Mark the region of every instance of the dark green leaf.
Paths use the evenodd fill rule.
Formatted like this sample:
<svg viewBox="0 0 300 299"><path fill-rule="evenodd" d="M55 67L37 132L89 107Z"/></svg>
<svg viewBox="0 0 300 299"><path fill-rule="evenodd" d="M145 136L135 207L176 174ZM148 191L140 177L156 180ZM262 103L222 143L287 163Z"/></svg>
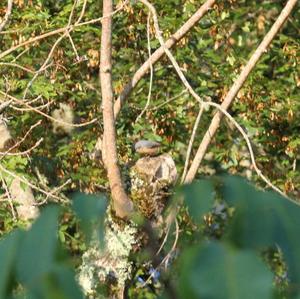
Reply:
<svg viewBox="0 0 300 299"><path fill-rule="evenodd" d="M227 245L215 242L207 243L202 246L197 246L185 252L181 259L180 270L179 288L180 298L198 299L198 298L221 299L244 299L263 298L265 299L272 298L272 274L263 263L257 255L250 251L237 251Z"/></svg>
<svg viewBox="0 0 300 299"><path fill-rule="evenodd" d="M17 275L19 281L27 285L33 285L52 269L56 257L57 243L58 216L59 208L53 206L45 208L37 220L32 226L31 230L27 233L20 246L18 255L17 266Z"/></svg>
<svg viewBox="0 0 300 299"><path fill-rule="evenodd" d="M198 223L202 222L204 214L208 212L212 208L214 200L214 190L212 182L209 180L203 180L194 182L190 185L183 187L183 188L180 194L182 194L187 205L189 213L193 220Z"/></svg>

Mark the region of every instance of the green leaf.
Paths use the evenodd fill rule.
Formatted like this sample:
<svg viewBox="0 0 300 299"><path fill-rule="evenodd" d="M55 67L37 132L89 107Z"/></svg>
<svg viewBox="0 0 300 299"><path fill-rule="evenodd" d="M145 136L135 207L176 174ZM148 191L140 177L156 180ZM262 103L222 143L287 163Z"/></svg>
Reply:
<svg viewBox="0 0 300 299"><path fill-rule="evenodd" d="M83 295L74 277L74 272L62 265L58 265L53 268L51 273L45 277L39 285L35 285L30 291L36 298L54 299L83 299Z"/></svg>
<svg viewBox="0 0 300 299"><path fill-rule="evenodd" d="M216 242L209 242L201 246L197 246L185 252L181 259L180 268L179 288L180 298L198 299L198 298L221 299L244 299L263 298L265 299L272 298L272 275L260 258L250 251L238 251L227 245Z"/></svg>
<svg viewBox="0 0 300 299"><path fill-rule="evenodd" d="M12 233L5 238L1 240L0 245L0 264L1 268L0 275L0 298L7 298L7 292L9 289L11 281L10 281L13 276L15 260L16 260L18 250L21 236L22 236L21 231L16 231Z"/></svg>
<svg viewBox="0 0 300 299"><path fill-rule="evenodd" d="M81 221L85 222L97 220L102 217L103 217L106 210L106 206L107 202L104 196L99 194L100 195L91 195L78 192L72 196L73 202L73 208L77 215L80 219Z"/></svg>
<svg viewBox="0 0 300 299"><path fill-rule="evenodd" d="M90 195L78 192L72 196L73 202L73 208L78 217L81 222L83 229L88 241L89 241L97 228L100 236L100 241L103 237L103 227L104 215L106 211L107 203L106 198L102 195Z"/></svg>
<svg viewBox="0 0 300 299"><path fill-rule="evenodd" d="M41 298L46 299L84 299L83 295L74 277L74 272L66 268L65 266L58 265L53 268L52 272L42 278L40 282L35 284L32 288L28 290L27 296L24 298L37 299Z"/></svg>
<svg viewBox="0 0 300 299"><path fill-rule="evenodd" d="M18 255L17 266L17 275L19 281L29 286L32 286L52 269L55 260L57 247L57 231L58 225L57 221L59 209L53 206L45 209L34 224L32 226L31 230L27 233L20 246Z"/></svg>
<svg viewBox="0 0 300 299"><path fill-rule="evenodd" d="M205 213L209 212L213 205L214 199L214 190L212 182L209 180L202 180L193 183L187 186L184 186L179 194L179 195L183 195L185 201L187 205L189 213L192 218L196 223L200 223L203 221L203 217Z"/></svg>
<svg viewBox="0 0 300 299"><path fill-rule="evenodd" d="M232 242L242 248L249 248L261 250L271 247L279 246L283 252L288 268L289 278L293 284L293 289L299 292L300 288L300 245L299 241L300 229L300 209L299 205L292 202L273 192L267 192L259 191L240 178L232 177L226 177L224 180L224 192L225 200L236 208L227 238Z"/></svg>

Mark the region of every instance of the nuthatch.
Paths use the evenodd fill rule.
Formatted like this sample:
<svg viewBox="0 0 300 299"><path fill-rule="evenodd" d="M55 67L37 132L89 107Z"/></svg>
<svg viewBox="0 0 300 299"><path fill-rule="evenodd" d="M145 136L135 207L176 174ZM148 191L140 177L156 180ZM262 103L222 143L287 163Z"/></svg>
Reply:
<svg viewBox="0 0 300 299"><path fill-rule="evenodd" d="M145 155L154 156L158 154L160 150L160 143L153 141L145 140L141 140L137 142L136 142L134 147L136 152Z"/></svg>

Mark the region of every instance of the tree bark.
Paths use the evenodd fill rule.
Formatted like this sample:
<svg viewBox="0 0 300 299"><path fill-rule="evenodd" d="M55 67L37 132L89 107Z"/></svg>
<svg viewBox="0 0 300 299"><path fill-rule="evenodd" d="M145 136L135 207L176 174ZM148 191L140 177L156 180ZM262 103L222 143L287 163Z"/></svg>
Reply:
<svg viewBox="0 0 300 299"><path fill-rule="evenodd" d="M289 0L276 21L261 43L253 54L250 59L246 65L243 69L239 76L232 86L221 106L226 111L230 105L245 82L250 73L253 69L262 55L266 52L269 45L276 35L290 14L297 2L297 0ZM184 183L190 183L195 177L197 173L199 167L211 141L220 125L221 120L223 116L222 112L218 111L214 116L208 129L204 136L189 170L185 179Z"/></svg>
<svg viewBox="0 0 300 299"><path fill-rule="evenodd" d="M161 46L152 54L136 72L133 76L131 80L127 83L118 97L114 104L114 114L115 120L126 100L132 91L141 79L146 75L149 70L151 66L158 62L165 53L164 48ZM192 16L185 24L181 27L167 40L165 44L166 48L170 49L171 48L186 35L212 7L216 0L207 0ZM99 156L102 151L102 161L105 154L103 150L102 142L101 137L99 137L95 149L95 157Z"/></svg>
<svg viewBox="0 0 300 299"><path fill-rule="evenodd" d="M116 142L116 135L114 114L113 107L113 97L112 78L111 74L112 68L111 58L112 46L112 15L113 9L112 0L103 0L103 13L101 42L100 73L100 81L102 97L104 133L103 144L105 148L105 164L107 169L109 182L110 185L113 203L113 207L118 217L123 218L127 218L133 210L133 206L123 187L120 171L118 166L118 162Z"/></svg>

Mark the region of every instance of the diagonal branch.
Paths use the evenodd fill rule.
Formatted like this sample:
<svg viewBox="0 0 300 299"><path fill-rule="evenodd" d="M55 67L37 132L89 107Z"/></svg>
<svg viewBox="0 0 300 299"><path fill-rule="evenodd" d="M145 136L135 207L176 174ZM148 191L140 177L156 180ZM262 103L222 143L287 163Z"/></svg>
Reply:
<svg viewBox="0 0 300 299"><path fill-rule="evenodd" d="M36 42L45 38L62 33L63 33L67 30L71 31L75 28L88 25L97 23L101 21L102 19L112 17L110 16L114 15L123 9L128 0L125 0L123 4L109 15L105 15L101 17L94 19L78 23L68 25L64 27L53 30L54 31L47 32L37 36L29 38L29 39L14 46L0 53L0 59L1 59L20 48ZM81 20L81 16L80 14L79 21ZM83 11L86 10L84 6Z"/></svg>
<svg viewBox="0 0 300 299"><path fill-rule="evenodd" d="M197 131L204 109L204 105L199 104L201 105L200 106L198 114L194 124L191 136L189 142L187 150L185 163L183 172L181 180L181 184L185 183L184 182L185 177L188 170L189 163L191 154Z"/></svg>
<svg viewBox="0 0 300 299"><path fill-rule="evenodd" d="M150 67L159 61L161 57L165 54L164 47L161 47L156 50L147 61L145 61L143 65L138 69L130 81L125 86L123 90L116 101L114 107L114 113L115 117L117 116L125 102L128 97L133 89L143 77L149 71ZM207 0L195 13L194 15L165 42L165 48L170 49L192 29L213 5L217 1L213 0Z"/></svg>
<svg viewBox="0 0 300 299"><path fill-rule="evenodd" d="M7 5L7 7L5 15L3 19L2 23L0 23L0 33L3 30L9 20L10 17L12 12L13 0L8 0Z"/></svg>
<svg viewBox="0 0 300 299"><path fill-rule="evenodd" d="M44 112L33 106L32 106L25 101L19 99L1 90L0 91L0 95L4 96L3 97L3 100L0 96L0 104L5 103L5 99L7 98L10 100L12 100L12 102L28 108L27 110L29 110L41 115L55 123L58 123L62 125L66 125L70 127L81 127L86 126L90 124L94 123L98 120L95 118L86 122L78 124L74 124L57 119L51 116ZM14 107L11 108L15 109Z"/></svg>
<svg viewBox="0 0 300 299"><path fill-rule="evenodd" d="M147 110L150 104L152 90L153 80L153 67L150 61L150 78L148 95L146 104L142 111L141 112L137 117L135 121L136 122L142 117ZM152 15L148 14L147 23L147 35L148 53L149 57L151 57L151 48L150 29L150 22L151 16Z"/></svg>
<svg viewBox="0 0 300 299"><path fill-rule="evenodd" d="M101 49L100 72L100 80L102 96L103 114L104 136L105 165L107 169L109 182L111 190L114 209L118 217L125 218L129 216L133 209L133 206L124 189L122 183L120 171L118 165L118 160L116 142L116 137L115 122L113 108L113 98L112 75L111 76L112 68L111 58L112 50L112 16L102 19ZM103 0L103 15L111 15L113 6L112 4L112 0Z"/></svg>
<svg viewBox="0 0 300 299"><path fill-rule="evenodd" d="M271 188L275 190L282 195L285 196L283 192L275 186L265 177L257 166L256 163L251 143L246 133L243 129L226 110L221 107L221 105L211 102L204 102L194 90L189 83L185 77L178 64L176 60L170 51L170 50L165 47L165 44L159 27L157 14L154 6L147 0L138 0L145 4L149 9L152 13L156 35L160 43L163 47L166 53L182 82L188 90L193 97L199 102L201 106L208 107L212 106L215 107L229 119L240 132L244 138L247 144L249 151L252 163L252 165L259 177L263 179Z"/></svg>
<svg viewBox="0 0 300 299"><path fill-rule="evenodd" d="M238 78L234 83L223 102L220 106L226 111L230 105L241 88L249 75L264 52L266 52L269 45L276 35L290 14L293 8L296 4L298 0L289 0L270 30L267 34L250 59L247 64L243 69ZM191 182L195 177L197 173L199 167L211 141L215 134L220 124L223 114L221 111L218 111L213 118L209 127L206 133L203 138L201 143L197 151L196 155L186 176L185 183Z"/></svg>

